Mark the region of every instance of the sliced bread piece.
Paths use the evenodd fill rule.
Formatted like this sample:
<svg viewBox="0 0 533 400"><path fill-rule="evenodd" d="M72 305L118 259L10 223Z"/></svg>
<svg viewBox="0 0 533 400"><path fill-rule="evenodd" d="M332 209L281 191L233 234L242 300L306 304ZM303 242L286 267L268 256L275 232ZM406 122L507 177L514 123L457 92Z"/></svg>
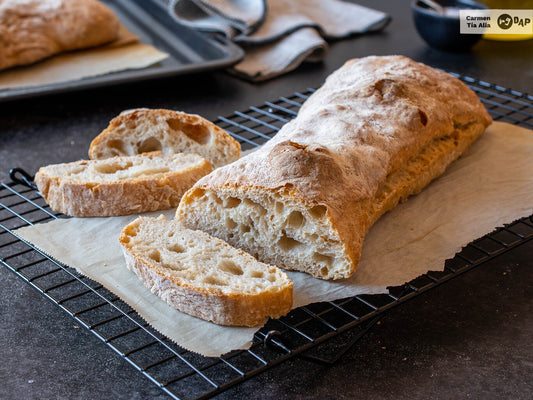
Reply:
<svg viewBox="0 0 533 400"><path fill-rule="evenodd" d="M194 184L198 179L212 171L212 164L203 157L193 154L176 154L162 155L159 151L142 155L126 157L115 157L104 160L85 160L42 167L35 176L35 182L41 194L53 210L72 216L80 217L103 216L114 216L158 210L177 206L184 192Z"/></svg>
<svg viewBox="0 0 533 400"><path fill-rule="evenodd" d="M265 322L267 317L277 318L289 312L292 304L292 283L285 273L276 267L259 262L250 255L232 247L222 240L210 236L203 232L186 229L175 220L167 220L163 215L158 218L139 217L122 230L119 241L123 249L128 268L137 274L148 288L171 306L187 314L222 325L254 326Z"/></svg>
<svg viewBox="0 0 533 400"><path fill-rule="evenodd" d="M143 108L125 111L111 121L108 127L91 142L88 156L92 159L101 159L116 156L129 156L145 152L160 151L164 154L173 153L196 153L210 160L216 168L234 161L240 157L240 144L236 141L226 132L212 123L199 116L163 109L148 109Z"/></svg>

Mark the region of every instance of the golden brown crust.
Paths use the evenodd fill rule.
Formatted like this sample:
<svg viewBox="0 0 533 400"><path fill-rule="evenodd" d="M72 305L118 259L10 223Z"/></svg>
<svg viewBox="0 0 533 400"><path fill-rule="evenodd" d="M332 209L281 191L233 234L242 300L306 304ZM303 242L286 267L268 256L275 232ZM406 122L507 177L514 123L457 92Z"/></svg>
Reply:
<svg viewBox="0 0 533 400"><path fill-rule="evenodd" d="M371 57L351 60L327 79L324 85L305 102L296 119L285 125L275 137L259 150L201 179L182 200L176 216L186 221L190 220L191 207L198 190L221 192L263 192L286 198L290 202L325 206L333 237L339 238L352 265L348 274L337 275L334 270L322 278L344 278L353 273L360 257L363 239L371 225L385 212L410 195L415 193L444 171L445 167L463 153L491 122L491 118L475 94L456 78L401 56ZM306 265L284 265L291 269L306 270ZM444 148L438 144L447 137L450 146ZM388 198L376 205L379 196ZM416 158L422 154L427 154L420 161ZM398 174L404 178L392 180ZM432 151L435 146L441 150Z"/></svg>
<svg viewBox="0 0 533 400"><path fill-rule="evenodd" d="M0 4L0 70L16 66L30 64L63 52L96 46L116 40L119 30L119 21L112 11L108 7L96 0L3 0Z"/></svg>

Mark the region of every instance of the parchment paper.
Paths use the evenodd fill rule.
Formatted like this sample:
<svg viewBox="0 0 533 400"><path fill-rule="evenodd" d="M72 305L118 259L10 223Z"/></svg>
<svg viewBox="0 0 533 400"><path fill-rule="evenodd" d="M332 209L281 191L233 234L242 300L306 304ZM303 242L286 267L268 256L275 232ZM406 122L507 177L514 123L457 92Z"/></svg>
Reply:
<svg viewBox="0 0 533 400"><path fill-rule="evenodd" d="M60 54L28 66L17 67L0 72L0 90L37 86L49 85L82 79L124 70L145 68L167 58L168 54L160 51L152 46L139 42L137 37L121 25L118 38L113 42L106 45L83 50Z"/></svg>
<svg viewBox="0 0 533 400"><path fill-rule="evenodd" d="M446 259L451 258L465 245L498 227L533 213L533 131L496 121L472 147L468 153L450 167L446 173L421 192L382 217L371 229L365 240L360 265L352 278L339 282L322 281L301 273L288 272L294 283L294 307L320 301L332 300L364 293L387 293L387 286L398 286L430 270L442 270ZM51 256L97 281L116 294L132 307L156 329L183 347L207 356L217 356L234 349L241 349L249 346L256 328L222 327L181 313L171 308L146 288L132 271L127 270L117 239L120 229L137 216L108 218L70 218L18 229L16 233ZM171 219L174 214L174 210L164 212Z"/></svg>

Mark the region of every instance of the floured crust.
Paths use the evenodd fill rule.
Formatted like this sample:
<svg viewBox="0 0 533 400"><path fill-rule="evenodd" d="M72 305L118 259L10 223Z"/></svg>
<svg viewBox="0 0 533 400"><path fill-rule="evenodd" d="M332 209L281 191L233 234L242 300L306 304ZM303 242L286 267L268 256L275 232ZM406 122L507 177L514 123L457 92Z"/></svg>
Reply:
<svg viewBox="0 0 533 400"><path fill-rule="evenodd" d="M117 38L119 30L119 21L112 11L105 5L96 0L1 0L0 5L0 70L16 66L30 64L63 52L101 45L112 41Z"/></svg>
<svg viewBox="0 0 533 400"><path fill-rule="evenodd" d="M135 273L151 291L174 308L191 315L222 325L254 326L265 322L268 317L277 318L289 312L292 305L292 283L284 273L276 267L260 263L248 254L202 232L185 229L176 221L169 221L164 218L145 218L141 217L129 224L122 230L119 240L123 250L127 267ZM230 260L231 266L235 271L224 267L223 260Z"/></svg>
<svg viewBox="0 0 533 400"><path fill-rule="evenodd" d="M225 199L229 196L254 197L273 198L303 212L313 207L324 207L324 215L314 221L325 228L328 234L315 239L317 243L326 239L334 243L336 264L329 266L323 263L301 262L287 253L282 264L285 268L303 271L324 279L340 279L352 275L359 261L363 240L368 230L380 216L410 195L418 192L433 179L437 177L477 139L491 122L491 118L475 94L456 78L401 56L352 59L326 79L326 83L304 103L296 119L285 125L274 138L257 151L203 178L183 197L176 216L187 225L213 234L207 220L199 216L201 204L210 193ZM282 253L273 245L261 252L259 259L265 262L272 262L269 254L276 254L277 261ZM302 241L297 231L291 239ZM228 240L223 229L221 237ZM238 239L228 242L237 245Z"/></svg>
<svg viewBox="0 0 533 400"><path fill-rule="evenodd" d="M227 133L216 125L198 115L163 109L151 109L141 108L123 112L112 120L107 128L91 142L88 156L92 159L101 159L119 155L120 156L133 155L151 151L161 151L165 154L174 153L196 153L210 160L216 168L237 160L240 156L240 144Z"/></svg>
<svg viewBox="0 0 533 400"><path fill-rule="evenodd" d="M197 155L164 155L154 152L143 156L119 157L107 160L84 160L70 163L53 165L40 168L35 177L35 182L42 196L53 210L72 216L80 217L113 216L159 210L177 206L182 196L199 178L211 172L212 166L209 161Z"/></svg>

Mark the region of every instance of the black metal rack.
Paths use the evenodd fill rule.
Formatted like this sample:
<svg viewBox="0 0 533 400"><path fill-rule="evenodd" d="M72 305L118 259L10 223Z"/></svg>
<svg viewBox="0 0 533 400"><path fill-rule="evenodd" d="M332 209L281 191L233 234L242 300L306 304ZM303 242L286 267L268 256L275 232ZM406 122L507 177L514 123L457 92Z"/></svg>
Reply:
<svg viewBox="0 0 533 400"><path fill-rule="evenodd" d="M151 328L127 305L101 285L81 275L71 268L55 261L24 241L19 239L13 231L17 228L50 220L63 216L52 212L31 184L31 177L16 168L11 175L13 182L0 185L0 262L94 334L155 384L175 399L207 399L294 356L300 356L324 363L333 363L377 321L387 310L455 277L533 238L533 217L524 218L479 239L468 245L452 259L446 262L443 271L431 271L399 287L389 288L389 293L377 295L362 295L330 302L319 303L295 309L287 316L271 321L255 335L255 341L249 350L234 351L217 358L203 357L183 349ZM300 106L314 90L307 90L218 119L217 123L239 140L244 150L260 145L273 136L283 124L295 117ZM477 93L495 120L507 122L533 129L533 96L528 95L456 74Z"/></svg>

